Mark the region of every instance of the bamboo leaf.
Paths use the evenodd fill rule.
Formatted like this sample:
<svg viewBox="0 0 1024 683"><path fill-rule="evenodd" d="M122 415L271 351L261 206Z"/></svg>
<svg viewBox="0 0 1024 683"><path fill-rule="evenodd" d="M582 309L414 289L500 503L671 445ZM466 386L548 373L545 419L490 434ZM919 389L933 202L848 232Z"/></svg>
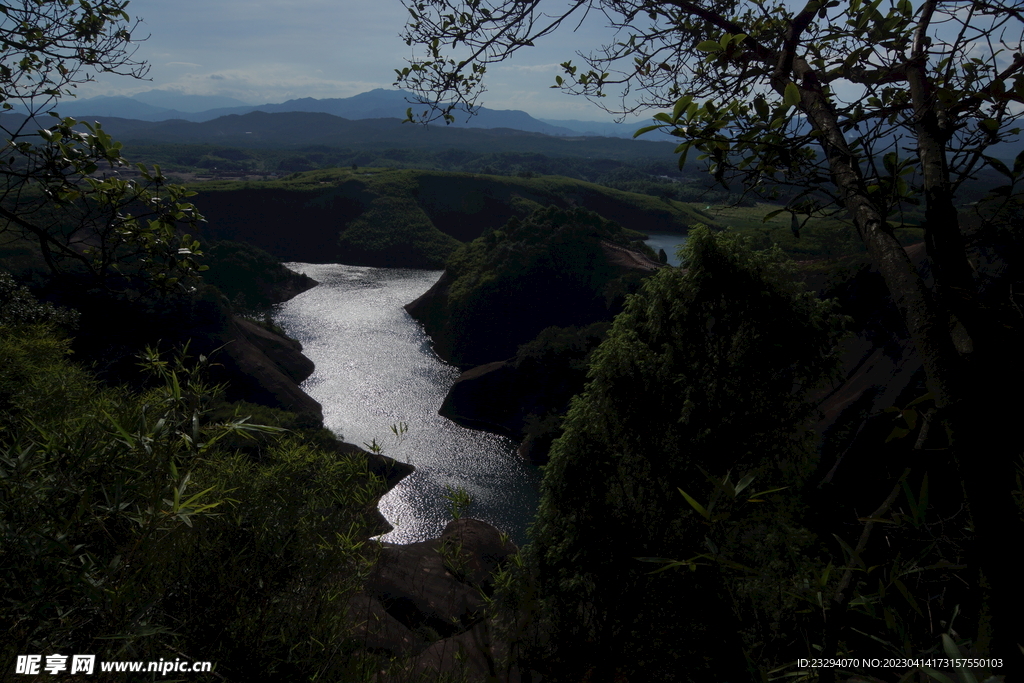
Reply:
<svg viewBox="0 0 1024 683"><path fill-rule="evenodd" d="M710 513L699 503L679 487L678 490L687 501L701 516L710 521Z"/></svg>
<svg viewBox="0 0 1024 683"><path fill-rule="evenodd" d="M920 670L935 680L941 683L957 683L946 675L928 667L921 667Z"/></svg>
<svg viewBox="0 0 1024 683"><path fill-rule="evenodd" d="M835 534L831 534L839 543L844 552L850 560L862 568L867 568L859 556L842 538Z"/></svg>
<svg viewBox="0 0 1024 683"><path fill-rule="evenodd" d="M785 487L780 487L762 491L750 495L750 499L759 498L766 495L784 490L790 488L787 486ZM756 502L751 500L748 502ZM763 502L761 501L755 501L758 502Z"/></svg>
<svg viewBox="0 0 1024 683"><path fill-rule="evenodd" d="M755 476L753 473L749 473L742 478L735 486L735 494L737 495L750 485L754 480Z"/></svg>

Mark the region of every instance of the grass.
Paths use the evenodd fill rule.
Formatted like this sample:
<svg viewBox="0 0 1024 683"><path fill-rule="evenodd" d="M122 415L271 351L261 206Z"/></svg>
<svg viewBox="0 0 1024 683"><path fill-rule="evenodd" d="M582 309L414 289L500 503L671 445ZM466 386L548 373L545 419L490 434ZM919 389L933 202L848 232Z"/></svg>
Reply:
<svg viewBox="0 0 1024 683"><path fill-rule="evenodd" d="M703 212L712 217L718 224L735 231L757 237L764 245L777 244L790 255L799 260L806 260L822 258L830 259L865 252L863 245L851 220L833 217L809 219L801 225L798 236L793 233L791 225L791 214L784 212L765 220L766 216L782 207L778 205L760 203L753 206L717 205L704 205ZM920 217L915 214L906 214L904 226L895 229L896 235L905 246L923 240L923 229L919 227Z"/></svg>

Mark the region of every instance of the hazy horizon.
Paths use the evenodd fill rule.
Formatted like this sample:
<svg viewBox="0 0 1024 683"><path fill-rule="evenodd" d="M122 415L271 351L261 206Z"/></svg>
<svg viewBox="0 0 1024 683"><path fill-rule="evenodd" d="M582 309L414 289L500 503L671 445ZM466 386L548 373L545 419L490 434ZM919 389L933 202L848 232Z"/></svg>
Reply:
<svg viewBox="0 0 1024 683"><path fill-rule="evenodd" d="M99 96L131 96L153 90L173 91L181 94L230 97L249 105L274 104L301 98L346 98L377 88L394 89L395 70L403 67L413 51L398 37L409 14L398 0L370 4L353 0L304 0L300 3L277 0L220 0L216 3L185 0L169 3L152 0L132 0L126 11L144 22L134 35L149 38L139 42L137 57L152 65L147 81L101 73L94 82L77 87L78 100ZM614 118L583 98L567 95L551 88L561 62L576 58L575 51L594 49L611 36L599 21L590 21L578 30L563 29L512 59L489 69L487 89L479 103L489 109L526 111L536 118L611 122Z"/></svg>

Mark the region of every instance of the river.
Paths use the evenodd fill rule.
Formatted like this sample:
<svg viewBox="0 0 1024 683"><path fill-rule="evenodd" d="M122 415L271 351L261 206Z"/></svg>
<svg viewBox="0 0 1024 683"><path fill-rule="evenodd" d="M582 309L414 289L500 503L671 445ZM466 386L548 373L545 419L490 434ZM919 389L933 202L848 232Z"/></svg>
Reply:
<svg viewBox="0 0 1024 683"><path fill-rule="evenodd" d="M380 539L396 543L410 543L438 536L451 518L445 487L463 487L474 499L466 515L491 523L521 545L538 503L539 470L516 456L514 442L503 437L463 428L436 413L459 371L436 357L421 326L406 313L402 306L418 297L436 282L442 271L376 268L331 264L287 263L288 267L316 279L320 285L278 306L273 319L304 347L303 353L317 365L314 372L301 387L323 405L325 426L350 443L361 445L376 442L387 456L412 464L417 469L380 500L379 509L395 528ZM391 428L404 423L409 428L402 439L396 437Z"/></svg>
<svg viewBox="0 0 1024 683"><path fill-rule="evenodd" d="M664 249L668 258L668 263L673 266L680 266L680 260L676 253L678 248L686 243L686 236L682 235L663 233L648 233L648 239L644 242L656 252L660 249Z"/></svg>

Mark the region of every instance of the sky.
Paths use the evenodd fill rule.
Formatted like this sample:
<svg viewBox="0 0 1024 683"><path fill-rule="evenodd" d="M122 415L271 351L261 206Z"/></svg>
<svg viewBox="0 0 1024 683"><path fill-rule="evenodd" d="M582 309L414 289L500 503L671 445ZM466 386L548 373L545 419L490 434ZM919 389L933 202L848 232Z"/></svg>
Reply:
<svg viewBox="0 0 1024 683"><path fill-rule="evenodd" d="M144 22L134 35L149 38L139 43L137 57L150 63L149 82L104 74L77 89L79 99L99 95L128 95L152 89L176 90L188 94L231 96L250 104L276 103L301 97L345 98L376 88L392 88L396 72L413 53L398 36L409 14L399 0L158 0L131 0L127 12ZM562 62L573 58L576 49L588 50L599 46L611 33L596 19L577 31L565 27L531 49L522 50L511 61L489 68L486 92L480 104L493 109L519 109L541 118L609 121L613 118L591 103L550 88Z"/></svg>

